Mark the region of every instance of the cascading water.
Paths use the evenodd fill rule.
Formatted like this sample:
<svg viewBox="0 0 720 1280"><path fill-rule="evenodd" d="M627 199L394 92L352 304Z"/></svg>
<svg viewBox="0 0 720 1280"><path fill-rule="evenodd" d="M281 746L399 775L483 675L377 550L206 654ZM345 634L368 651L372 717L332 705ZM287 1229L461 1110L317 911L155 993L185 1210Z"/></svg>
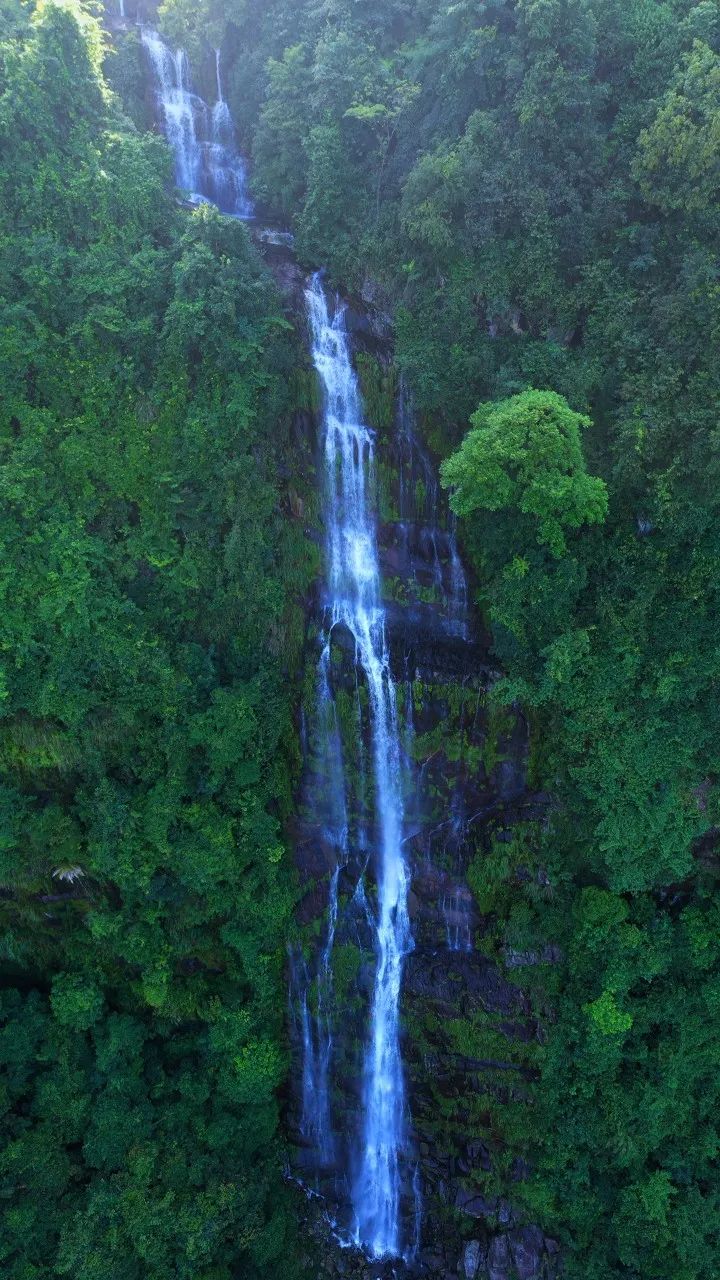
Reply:
<svg viewBox="0 0 720 1280"><path fill-rule="evenodd" d="M299 993L300 1026L303 1049L302 1101L301 1135L315 1148L320 1166L329 1166L334 1158L335 1150L330 1099L330 1073L333 1044L329 1007L332 994L332 958L337 920L339 874L347 859L348 845L348 825L343 768L342 743L329 681L330 653L330 637L323 637L321 654L317 669L317 720L315 742L317 768L325 783L325 805L323 828L323 840L333 852L335 863L330 879L327 928L316 980L316 1011L314 1019L310 1018L308 1003L309 974L303 961L298 974L298 958L293 959L295 974L294 986Z"/></svg>
<svg viewBox="0 0 720 1280"><path fill-rule="evenodd" d="M505 1271L519 1258L525 1227L508 1229L505 1205L483 1196L480 1171L488 1168L455 1082L495 1096L495 1064L459 1052L447 1007L506 1026L510 1008L522 1019L526 1000L475 946L483 924L466 872L515 817L504 765L523 770L509 730L493 727L488 691L495 677L474 617L451 517L420 439L409 396L401 384L394 423L391 411L392 365L370 313L358 330L363 353L358 369L376 393L372 431L361 404L347 330L354 312L333 305L316 276L306 293L315 365L324 395L318 456L325 535L325 576L310 603L307 637L313 654L303 691L303 774L292 838L303 892L295 914L301 944L292 952L290 1000L295 1060L287 1118L294 1141L290 1171L309 1197L303 1224L320 1247L320 1270L336 1277L356 1274L383 1280ZM452 1121L437 1137L438 1086ZM448 1219L448 1204L482 1221ZM348 1261L342 1250L358 1245L367 1257Z"/></svg>
<svg viewBox="0 0 720 1280"><path fill-rule="evenodd" d="M214 203L224 214L244 219L252 217L252 205L246 190L246 169L243 159L236 149L233 124L228 105L223 98L220 74L220 54L216 51L217 100L212 109L192 89L187 55L181 48L173 53L156 31L143 27L141 37L152 68L164 132L174 153L176 185L193 201Z"/></svg>
<svg viewBox="0 0 720 1280"><path fill-rule="evenodd" d="M215 55L216 82L217 96L217 107L221 105L225 106L222 89L221 68L221 53L219 48L215 48Z"/></svg>
<svg viewBox="0 0 720 1280"><path fill-rule="evenodd" d="M443 896L441 908L445 924L447 949L452 952L472 952L473 948L472 935L472 919L470 913L471 906L469 898L456 892Z"/></svg>
<svg viewBox="0 0 720 1280"><path fill-rule="evenodd" d="M420 534L426 561L431 565L432 585L444 602L449 632L465 639L468 633L467 581L457 548L454 516L448 512L449 530L443 529L437 481L432 465L415 435L413 406L405 383L401 379L398 412L398 462L400 527L405 530L407 521L413 522L418 516L424 517L424 524Z"/></svg>
<svg viewBox="0 0 720 1280"><path fill-rule="evenodd" d="M353 1238L374 1257L400 1256L407 1244L402 1238L400 1205L403 1188L412 1177L409 1160L404 1078L400 1047L400 990L404 960L412 945L408 908L409 873L404 854L403 765L396 690L390 670L372 504L373 434L363 422L357 382L351 362L342 308L330 315L320 280L316 275L306 293L315 361L324 392L324 440L328 632L339 626L350 633L367 690L370 714L375 813L377 905L373 918L376 962L363 1076L361 1132L351 1191L354 1216ZM328 939L321 967L328 971L337 905L337 876L332 877Z"/></svg>
<svg viewBox="0 0 720 1280"><path fill-rule="evenodd" d="M426 1272L426 1257L421 1252L421 1222L433 1241L437 1229L432 1202L437 1152L428 1161L427 1099L414 1037L406 1068L415 1126L411 1140L400 1032L400 993L404 971L406 999L432 1005L433 969L449 967L459 982L471 963L478 917L463 872L462 756L451 766L429 742L442 715L465 716L466 654L476 648L465 574L458 554L453 523L439 497L434 469L415 435L412 407L402 382L395 437L386 444L399 492L383 493L382 522L375 519L374 435L364 421L342 308L330 309L318 276L306 292L314 361L324 392L323 434L325 479L326 569L322 623L312 616L309 632L318 638L314 710L303 708L304 810L298 818L296 851L308 884L297 914L304 942L290 950L290 1003L295 1046L302 1057L288 1118L297 1143L289 1173L323 1209L321 1218L344 1247L353 1242L374 1259L389 1259L371 1271L394 1276ZM192 90L187 55L172 52L156 32L143 29L142 39L155 77L160 120L174 155L177 184L195 200L211 201L233 217L251 217L243 162L236 149L233 122L223 91L220 52L215 50L216 100L211 108ZM474 724L457 726L457 739L477 753L483 732ZM292 238L278 231L263 233L263 242L286 247ZM411 858L413 879L413 942L409 913ZM443 1173L443 1204L453 1175ZM443 698L439 687L447 679L453 697ZM445 987L437 984L442 1008Z"/></svg>

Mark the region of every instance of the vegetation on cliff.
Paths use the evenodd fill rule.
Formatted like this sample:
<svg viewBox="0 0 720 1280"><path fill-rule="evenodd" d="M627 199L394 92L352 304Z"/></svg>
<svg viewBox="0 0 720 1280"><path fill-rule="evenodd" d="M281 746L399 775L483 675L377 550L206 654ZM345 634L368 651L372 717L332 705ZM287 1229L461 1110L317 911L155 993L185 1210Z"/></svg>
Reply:
<svg viewBox="0 0 720 1280"><path fill-rule="evenodd" d="M303 586L303 553L294 522L281 512L280 458L290 456L288 385L294 357L277 299L242 226L203 208L189 220L174 204L165 144L133 130L101 77L101 29L86 9L52 2L37 7L3 6L5 42L0 49L1 396L0 405L3 684L0 723L2 786L0 1059L2 1063L2 1272L18 1280L71 1276L78 1280L219 1279L293 1274L277 1135L277 1088L283 1074L284 945L293 901L293 879L282 839L294 753L290 695L302 625L295 598Z"/></svg>
<svg viewBox="0 0 720 1280"><path fill-rule="evenodd" d="M450 483L467 476L472 508L455 498L506 677L495 696L521 702L532 716L534 785L554 795L550 819L472 874L494 926L488 945L501 960L508 946L536 958L548 944L560 945L563 963L520 968L548 1023L531 1121L497 1107L493 1122L536 1171L528 1182L504 1186L562 1239L569 1276L701 1277L716 1266L718 1226L713 1114L717 1104L714 1019L718 794L717 509L718 302L720 18L709 0L488 0L363 3L192 4L163 0L161 20L201 42L206 22L222 36L235 112L254 163L255 194L295 228L299 253L396 311L398 361L412 388L435 454L452 454L476 410L474 430L445 474ZM544 455L521 430L524 407L549 394L573 439L565 462ZM493 485L476 471L478 437L496 427Z"/></svg>

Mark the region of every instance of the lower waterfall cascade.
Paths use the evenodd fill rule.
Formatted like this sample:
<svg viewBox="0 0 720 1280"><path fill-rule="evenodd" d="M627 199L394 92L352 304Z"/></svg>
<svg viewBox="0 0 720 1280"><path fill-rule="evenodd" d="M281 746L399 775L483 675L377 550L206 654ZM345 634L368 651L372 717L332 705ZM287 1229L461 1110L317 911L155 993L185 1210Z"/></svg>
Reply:
<svg viewBox="0 0 720 1280"><path fill-rule="evenodd" d="M313 698L304 720L305 779L302 800L301 876L316 875L319 889L309 895L322 933L312 958L295 951L291 958L291 1005L297 1056L296 1082L299 1181L326 1202L328 1220L341 1243L355 1243L370 1259L397 1259L412 1272L422 1236L422 1170L403 1055L402 998L404 972L417 950L409 913L415 860L438 859L449 870L441 872L432 925L421 924L431 955L472 952L476 918L456 859L465 835L463 796L451 778L448 805L451 816L434 834L429 774L414 758L423 738L417 739L415 700L421 673L429 680L447 678L431 669L434 659L413 651L413 629L434 630L434 645L455 657L472 647L467 587L451 520L442 504L433 467L415 436L411 398L401 380L397 393L395 421L380 453L392 455L395 493L390 521L381 492L385 462L377 455L378 431L367 426L344 305L325 291L320 275L314 275L305 292L313 362L322 390L318 451L325 565L314 635ZM406 578L401 600L391 598L398 570ZM349 988L343 975L350 956L358 972Z"/></svg>
<svg viewBox="0 0 720 1280"><path fill-rule="evenodd" d="M303 940L290 951L290 1025L294 1062L288 1127L294 1151L288 1172L315 1207L341 1258L351 1248L370 1265L373 1279L437 1273L434 1258L445 1257L437 1200L462 1208L482 1203L490 1217L507 1209L466 1193L461 1180L482 1146L463 1133L443 1166L433 1153L434 1101L422 1063L435 1046L417 1047L407 1030L406 1005L447 1010L448 996L499 1015L526 1012L519 992L488 968L474 942L480 919L466 880L469 826L482 813L506 813L523 800L525 736L519 721L495 735L498 763L478 765L491 733L485 696L493 674L468 605L469 589L457 545L453 518L440 494L435 468L418 439L411 396L401 377L393 392L392 423L368 425L353 346L351 311L325 289L321 272L300 284L288 233L259 230L258 238L268 254L290 255L292 267L278 268L282 290L290 283L295 316L303 309L312 361L320 388L318 464L324 567L319 600L309 620L311 650L301 728L303 775L294 839L302 892L297 916ZM244 161L235 148L233 122L222 88L220 51L215 51L216 99L212 109L192 91L187 55L145 28L140 31L155 85L158 119L174 155L176 182L193 203L208 201L232 217L252 217ZM454 757L434 745L439 727L460 746ZM511 1236L501 1227L497 1250L513 1248Z"/></svg>
<svg viewBox="0 0 720 1280"><path fill-rule="evenodd" d="M352 1184L353 1238L374 1257L397 1256L404 1250L400 1222L400 1195L409 1157L404 1079L400 1048L399 1005L403 962L412 944L408 914L408 870L404 855L403 756L395 685L390 670L372 509L373 459L373 433L365 425L341 307L330 314L319 276L315 276L307 292L313 359L324 391L323 440L325 471L326 563L326 615L328 635L341 626L353 637L358 671L368 688L375 809L371 839L376 848L377 901L373 914L377 957L364 1066L362 1123ZM337 867L332 875L327 946L322 967L329 965L336 910ZM327 1081L320 1078L316 1092L327 1106ZM325 642L320 670L326 670L329 648ZM328 686L321 680L321 697Z"/></svg>

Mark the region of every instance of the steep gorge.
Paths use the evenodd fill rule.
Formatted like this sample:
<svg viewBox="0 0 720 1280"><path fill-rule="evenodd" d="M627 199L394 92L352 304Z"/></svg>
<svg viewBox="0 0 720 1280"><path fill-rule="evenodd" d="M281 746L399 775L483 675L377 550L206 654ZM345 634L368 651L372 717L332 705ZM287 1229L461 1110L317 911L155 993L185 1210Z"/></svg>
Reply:
<svg viewBox="0 0 720 1280"><path fill-rule="evenodd" d="M410 391L395 373L388 323L359 303L346 308L316 276L305 280L283 233L254 226L253 232L286 295L289 316L308 340L321 391L319 411L301 419L316 476L319 538L325 566L308 615L306 678L302 714L303 772L293 836L300 879L299 936L290 951L290 1007L293 1065L288 1123L295 1146L292 1175L309 1196L308 1211L325 1267L363 1276L398 1275L534 1280L552 1273L555 1245L516 1214L510 1201L488 1190L496 1162L506 1159L491 1116L494 1108L528 1099L511 1046L540 1034L530 1002L482 950L483 922L467 880L468 867L494 842L512 840L512 826L541 812L526 788L527 728L518 710L498 717L487 696L496 677L480 620L472 608L451 516L440 494L435 467L420 442ZM217 51L217 101L212 108L193 92L186 54L169 50L155 31L140 31L157 91L158 121L174 151L177 182L192 202L209 199L235 218L253 216L244 185L244 162L231 145L233 126L222 93ZM468 1119L472 1094L487 1096L486 1134ZM216 142L221 113L224 144ZM511 1177L524 1177L521 1160Z"/></svg>
<svg viewBox="0 0 720 1280"><path fill-rule="evenodd" d="M401 994L402 1044L409 1116L405 1177L400 1198L401 1237L406 1254L401 1274L537 1277L551 1273L553 1243L516 1215L509 1200L492 1193L494 1162L505 1157L489 1113L523 1097L524 1068L517 1063L512 1044L539 1034L528 999L482 950L483 920L467 881L468 866L493 843L511 839L516 823L537 818L543 804L526 791L527 729L519 713L498 717L487 696L495 678L480 621L465 601L466 588L449 517L440 498L432 466L418 440L406 391L395 383L389 347L356 331L354 338L368 393L376 408L378 521L376 525L389 669L396 684L403 768L404 856L407 861L409 924L413 941L404 965ZM326 1247L353 1236L356 1139L364 1127L364 1052L376 973L377 828L374 813L371 704L352 635L340 625L327 636L327 600L319 589L309 619L309 662L317 654L318 680L308 679L304 715L305 770L294 840L303 896L298 909L305 947L294 956L292 1006L296 1064L290 1122L297 1146L294 1164L299 1182L323 1203L315 1226ZM370 1266L340 1250L334 1254L339 1274L400 1275L396 1260ZM485 1128L468 1109L477 1094L487 1097ZM303 1068L311 1058L316 1068L310 1083ZM313 1085L322 1076L322 1107ZM323 456L322 425L314 448ZM308 1085L311 1101L315 1123L308 1123Z"/></svg>
<svg viewBox="0 0 720 1280"><path fill-rule="evenodd" d="M0 1072L0 1255L7 1280L416 1280L704 1280L717 1274L720 936L718 334L720 24L714 0L106 0L0 0L0 591Z"/></svg>

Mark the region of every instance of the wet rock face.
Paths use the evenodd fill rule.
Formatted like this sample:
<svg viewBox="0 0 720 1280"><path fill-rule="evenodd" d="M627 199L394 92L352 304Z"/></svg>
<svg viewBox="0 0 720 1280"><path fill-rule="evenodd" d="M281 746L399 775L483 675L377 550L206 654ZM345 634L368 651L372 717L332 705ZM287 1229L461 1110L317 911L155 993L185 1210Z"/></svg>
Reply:
<svg viewBox="0 0 720 1280"><path fill-rule="evenodd" d="M333 629L325 665L332 719L317 720L319 638L324 629L323 600L317 592L308 621L307 676L303 713L305 766L293 839L302 893L297 912L303 942L292 958L291 1017L294 1063L287 1129L295 1142L294 1175L312 1195L306 1205L308 1228L317 1242L321 1274L353 1280L394 1280L425 1275L440 1280L544 1280L554 1273L553 1245L490 1188L500 1153L489 1119L489 1105L526 1099L529 1077L513 1058L513 1043L533 1043L541 1034L512 970L531 961L519 952L509 954L504 966L492 962L480 949L488 924L479 911L467 879L468 869L497 838L510 838L514 823L542 812L547 799L527 794L528 728L518 710L497 711L488 696L497 675L487 637L471 606L469 587L434 470L415 438L406 402L398 415L378 409L378 541L388 619L387 638L397 690L406 759L405 828L411 879L409 902L414 948L406 960L402 994L404 1062L412 1128L412 1151L422 1194L421 1247L409 1262L370 1262L357 1250L339 1247L330 1221L342 1232L349 1224L349 1178L360 1119L363 1057L375 965L372 918L375 909L373 800L367 689L358 681L353 636L339 625ZM302 1127L303 1043L309 1031L318 1052L329 1043L331 1141L322 1154ZM463 1122L464 1099L487 1098L487 1130ZM413 1186L402 1189L406 1239L412 1238L416 1205ZM384 339L375 325L356 322L367 350L380 349ZM333 782L332 756L343 756L347 781L341 798ZM331 978L323 978L323 962L332 912L333 953ZM287 266L287 288L297 293L299 282ZM529 1171L520 1160L512 1176L521 1181Z"/></svg>
<svg viewBox="0 0 720 1280"><path fill-rule="evenodd" d="M405 988L408 997L432 1002L436 1009L450 1016L462 1010L465 1014L475 1008L509 1017L514 1014L529 1015L526 999L519 990L511 985L493 963L475 952L450 952L423 950L417 950L410 956L406 967Z"/></svg>
<svg viewBox="0 0 720 1280"><path fill-rule="evenodd" d="M526 1226L488 1236L469 1238L454 1251L436 1247L421 1250L412 1271L413 1276L433 1278L437 1280L550 1280L557 1272L557 1246L554 1241L546 1239L536 1227ZM402 1280L410 1274L405 1266L396 1262L370 1262L355 1250L339 1250L327 1227L319 1216L312 1220L310 1227L317 1253L323 1261L319 1265L318 1280L325 1276L340 1280Z"/></svg>
<svg viewBox="0 0 720 1280"><path fill-rule="evenodd" d="M294 317L304 323L304 295L309 274L296 260L294 250L294 236L284 228L260 217L250 227L250 231L275 279L287 307ZM379 296L372 298L363 296L355 299L345 299L345 317L347 329L352 339L355 350L367 353L387 364L391 360L393 323Z"/></svg>
<svg viewBox="0 0 720 1280"><path fill-rule="evenodd" d="M287 308L294 318L304 323L304 296L307 285L307 273L298 263L294 255L292 242L288 240L288 233L281 229L259 221L251 225L251 234L256 241L273 276Z"/></svg>
<svg viewBox="0 0 720 1280"><path fill-rule="evenodd" d="M481 1242L476 1240L471 1240L465 1246L462 1258L462 1273L466 1280L474 1280L479 1274L481 1266L484 1262L484 1254Z"/></svg>

